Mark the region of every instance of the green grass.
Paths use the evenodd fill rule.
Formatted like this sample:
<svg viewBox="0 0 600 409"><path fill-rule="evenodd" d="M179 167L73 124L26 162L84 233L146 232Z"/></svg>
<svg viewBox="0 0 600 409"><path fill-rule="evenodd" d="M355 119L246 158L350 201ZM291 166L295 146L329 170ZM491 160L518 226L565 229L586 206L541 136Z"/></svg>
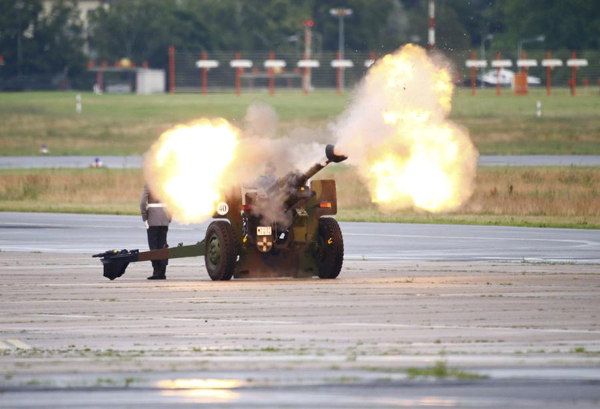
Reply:
<svg viewBox="0 0 600 409"><path fill-rule="evenodd" d="M600 154L600 90L597 86L586 90L580 90L578 97L570 97L568 89L554 89L552 96L546 96L545 90L537 89L532 91L526 96L516 96L508 90L504 90L501 96L497 97L492 89L480 90L474 98L465 90L460 90L455 98L451 118L468 129L473 140L481 154ZM536 101L541 101L543 114L541 118L536 117Z"/></svg>
<svg viewBox="0 0 600 409"><path fill-rule="evenodd" d="M600 167L488 167L480 168L476 177L474 194L461 209L450 213L437 214L414 210L399 210L387 213L380 211L370 200L367 188L350 167L341 165L324 170L320 177L335 179L337 183L338 219L344 221L498 225L600 229ZM137 215L139 211L139 197L143 182L142 169L10 169L0 171L0 211L119 214Z"/></svg>
<svg viewBox="0 0 600 409"><path fill-rule="evenodd" d="M87 92L82 95L83 111L80 116L75 113L75 93L0 93L0 155L36 155L42 143L47 144L54 155L76 155L80 154L101 155L124 155L144 153L161 133L177 124L191 121L204 117L223 117L239 125L251 103L258 100L266 101L275 107L280 119L280 129L283 134L298 126L321 126L329 119L341 112L347 100L328 92L315 94L308 98L299 93L280 93L273 97L263 94L245 94L238 98L235 94L214 94L206 96L186 94L182 95L154 95L148 96L126 95L95 95Z"/></svg>
<svg viewBox="0 0 600 409"><path fill-rule="evenodd" d="M276 109L280 119L280 134L284 135L296 127L321 128L343 111L351 97L351 92L339 97L332 91L319 91L304 97L299 91L280 91L273 98L265 93L242 94L239 98L233 94L187 94L140 96L134 95L96 95L82 92L83 112L80 116L75 113L75 92L49 92L0 93L0 155L36 155L42 143L46 143L54 154L124 155L143 154L161 133L179 123L191 121L203 117L223 117L240 125L248 106L255 100L266 101ZM474 142L482 154L600 154L600 92L597 87L579 91L578 97L569 97L567 89L555 89L552 97L547 97L543 90L532 90L528 96L515 96L507 89L501 97L496 97L492 89L478 90L477 96L472 97L468 89L458 89L454 98L451 118L468 129ZM544 116L539 119L535 117L536 100L542 101Z"/></svg>
<svg viewBox="0 0 600 409"><path fill-rule="evenodd" d="M389 373L406 373L410 379L430 378L443 379L458 379L462 380L483 379L488 378L486 376L471 372L460 370L459 368L449 367L445 360L441 360L436 362L433 366L427 367L411 367L406 369L402 368L391 368L371 367L361 368L369 371Z"/></svg>
<svg viewBox="0 0 600 409"><path fill-rule="evenodd" d="M426 377L431 377L439 379L483 379L487 377L475 373L459 370L461 369L449 367L445 361L437 361L433 367L418 368L414 367L406 369L408 375L411 379Z"/></svg>

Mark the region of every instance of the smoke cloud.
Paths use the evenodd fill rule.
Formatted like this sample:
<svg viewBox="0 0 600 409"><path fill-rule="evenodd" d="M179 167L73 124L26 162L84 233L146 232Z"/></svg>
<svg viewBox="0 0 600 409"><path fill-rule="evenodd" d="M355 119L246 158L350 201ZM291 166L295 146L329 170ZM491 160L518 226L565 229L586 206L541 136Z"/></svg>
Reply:
<svg viewBox="0 0 600 409"><path fill-rule="evenodd" d="M372 200L384 210L415 208L433 212L449 211L460 207L472 194L478 154L465 131L448 119L453 89L448 65L440 57L433 59L421 48L409 44L393 54L384 57L373 65L356 90L348 107L327 129L335 143L337 153L346 155L370 191ZM164 133L145 156L145 175L152 191L167 204L175 220L186 223L199 222L211 217L217 204L234 187L258 187L294 171L304 171L325 155L322 131L296 128L286 136L279 137L278 118L274 108L263 102L256 102L249 106L241 130L223 119L205 119L175 128ZM274 222L289 224L289 215L284 213L281 198L256 204L254 212L263 216L265 225ZM266 166L276 168L265 178Z"/></svg>

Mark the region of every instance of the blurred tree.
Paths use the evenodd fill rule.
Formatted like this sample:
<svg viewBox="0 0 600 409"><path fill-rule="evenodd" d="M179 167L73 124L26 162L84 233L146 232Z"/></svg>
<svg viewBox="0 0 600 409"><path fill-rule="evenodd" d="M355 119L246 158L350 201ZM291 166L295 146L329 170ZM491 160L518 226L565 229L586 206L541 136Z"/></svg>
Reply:
<svg viewBox="0 0 600 409"><path fill-rule="evenodd" d="M529 44L527 48L550 49L556 50L561 48L576 49L598 49L600 45L600 1L596 0L505 0L494 3L494 12L499 20L503 22L501 27L504 31L498 38L498 46L516 48L518 40L544 34L546 38L543 44Z"/></svg>
<svg viewBox="0 0 600 409"><path fill-rule="evenodd" d="M207 39L206 48L210 50L251 51L262 51L274 49L280 50L293 48L297 39L292 37L302 29L302 21L310 17L306 3L288 0L256 0L252 1L236 0L223 0L216 2L212 0L189 0L187 4L189 9L201 20L205 22L211 34Z"/></svg>
<svg viewBox="0 0 600 409"><path fill-rule="evenodd" d="M353 14L345 19L345 30L344 41L346 50L363 51L376 51L383 49L387 50L396 48L401 44L408 41L408 21L402 3L397 0L380 0L375 2L367 0L347 0L342 2L335 0L312 0L311 14L315 21L315 30L321 33L323 37L323 49L331 51L338 51L338 45L339 19L330 14L330 9L340 7L352 9Z"/></svg>
<svg viewBox="0 0 600 409"><path fill-rule="evenodd" d="M44 11L40 0L0 0L0 53L4 58L6 65L0 69L0 76L7 77L18 75L49 74L53 75L60 74L64 77L69 74L78 74L85 66L85 58L83 51L82 25L77 11L72 1L58 0L54 2L49 10Z"/></svg>
<svg viewBox="0 0 600 409"><path fill-rule="evenodd" d="M165 65L166 49L173 39L179 38L170 30L175 28L176 16L181 15L176 13L178 7L175 0L131 0L127 1L112 2L109 7L100 7L90 13L90 47L99 59L113 63L123 58L129 58L135 62L148 61L152 64L161 66ZM181 26L177 27L177 33L186 28L190 28L189 22L184 20Z"/></svg>
<svg viewBox="0 0 600 409"><path fill-rule="evenodd" d="M84 41L83 34L83 27L79 17L79 13L73 1L58 0L53 5L49 12L39 18L34 42L36 50L30 65L38 72L60 72L65 76L69 75L76 76L85 70L86 58L83 52Z"/></svg>
<svg viewBox="0 0 600 409"><path fill-rule="evenodd" d="M338 19L330 15L329 10L336 7L350 7L354 13L345 20L345 50L388 52L410 41L426 46L428 19L427 0L122 0L112 1L90 13L89 39L91 56L112 63L126 56L136 62L148 61L153 67L166 67L168 45L175 45L178 50L203 51L282 51L303 50L302 22L311 18L315 23L313 31L322 41L322 50L333 51L338 50ZM600 45L600 0L436 0L436 47L459 59L464 58L464 52L480 47L482 38L493 33L492 49L516 50L518 41L541 34L546 36L545 43L527 44L527 49L598 49ZM76 7L76 0L55 0L51 9L44 11L42 0L0 0L0 53L7 64L0 69L0 76L7 78L21 73L25 75L41 73L77 75L85 69L83 28Z"/></svg>

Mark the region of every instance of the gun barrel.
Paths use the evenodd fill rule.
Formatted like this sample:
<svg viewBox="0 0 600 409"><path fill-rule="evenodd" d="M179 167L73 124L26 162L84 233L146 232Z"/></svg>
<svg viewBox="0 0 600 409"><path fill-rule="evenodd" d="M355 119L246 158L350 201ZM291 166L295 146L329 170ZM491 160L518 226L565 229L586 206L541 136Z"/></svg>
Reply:
<svg viewBox="0 0 600 409"><path fill-rule="evenodd" d="M338 163L347 159L347 156L336 154L334 145L327 145L325 150L326 156L320 161L315 164L304 173L291 173L281 178L276 185L276 187L283 190L286 196L283 200L285 210L289 209L300 200L299 193L299 189L306 184L309 179L310 179L329 164L332 163Z"/></svg>
<svg viewBox="0 0 600 409"><path fill-rule="evenodd" d="M330 144L326 146L325 153L325 157L319 162L315 164L300 176L296 181L296 189L306 184L306 182L329 164L342 162L348 158L347 156L336 154L334 145Z"/></svg>

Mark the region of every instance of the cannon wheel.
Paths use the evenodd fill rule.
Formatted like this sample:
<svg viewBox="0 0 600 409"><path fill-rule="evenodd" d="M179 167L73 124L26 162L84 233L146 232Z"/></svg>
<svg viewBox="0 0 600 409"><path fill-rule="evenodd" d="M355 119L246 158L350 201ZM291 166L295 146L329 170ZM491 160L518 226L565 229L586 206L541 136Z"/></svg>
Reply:
<svg viewBox="0 0 600 409"><path fill-rule="evenodd" d="M207 271L211 279L215 281L226 281L232 278L235 266L237 255L237 250L234 233L231 225L224 221L213 221L209 226L206 232L205 245L205 263Z"/></svg>
<svg viewBox="0 0 600 409"><path fill-rule="evenodd" d="M319 218L318 249L316 259L319 277L323 279L334 279L338 277L342 268L344 252L343 238L341 230L338 223L335 219L327 217Z"/></svg>

